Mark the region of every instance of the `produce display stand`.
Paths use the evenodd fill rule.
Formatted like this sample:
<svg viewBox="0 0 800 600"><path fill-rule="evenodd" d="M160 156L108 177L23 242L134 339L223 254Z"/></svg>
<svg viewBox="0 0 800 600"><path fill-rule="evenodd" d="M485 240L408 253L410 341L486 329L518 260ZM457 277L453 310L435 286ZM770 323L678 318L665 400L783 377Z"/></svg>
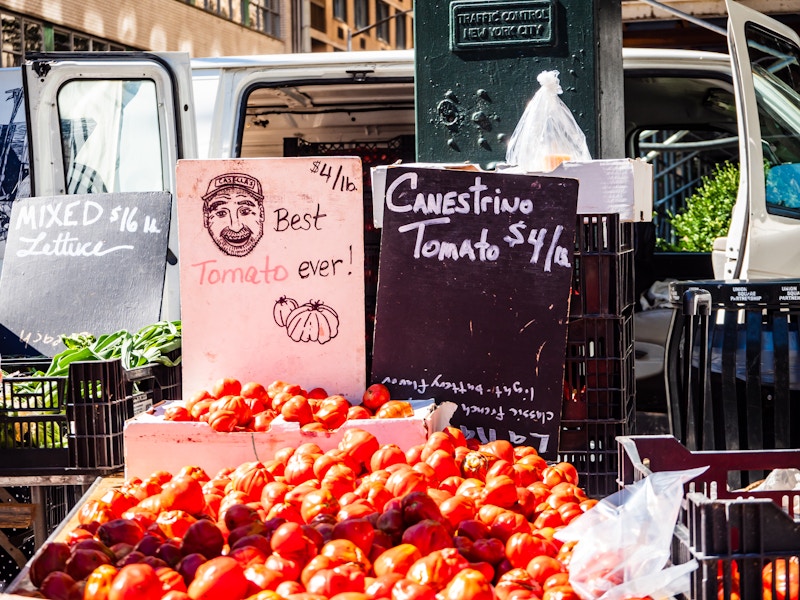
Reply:
<svg viewBox="0 0 800 600"><path fill-rule="evenodd" d="M777 598L775 589L763 589L762 570L767 564L780 565L782 559L799 560L800 549L800 490L782 491L764 491L731 488L728 483L731 472L761 476L773 469L796 468L800 463L800 449L719 451L689 451L672 436L621 436L618 440L619 447L620 485L630 484L654 472L679 470L708 466L707 470L688 484L673 541L671 552L673 564L681 564L695 558L700 566L691 575L691 600L730 600L734 598L762 598L762 590ZM788 570L794 573L795 565Z"/></svg>
<svg viewBox="0 0 800 600"><path fill-rule="evenodd" d="M73 483L80 482L84 487L85 491L81 497L60 520L52 524L45 539L36 545L37 551L46 543L65 541L65 534L78 526L77 514L82 506L95 499L99 499L109 490L122 485L124 479L119 475L110 475L103 477L87 475L83 476L51 476L31 479L32 483L37 481L36 486L49 485L65 482ZM0 597L17 598L25 597L36 590L29 580L28 572L33 556L7 585L7 594L0 593ZM4 482L7 478L0 477L0 483Z"/></svg>
<svg viewBox="0 0 800 600"><path fill-rule="evenodd" d="M32 375L32 371L45 371L51 359L35 359L4 360L4 369L15 374L5 377L0 383L3 401L0 407L0 500L9 519L5 524L0 518L0 582L12 578L71 510L77 505L91 483L98 478L120 472L124 465L123 428L127 419L161 401L179 397L181 389L180 369L156 364L129 370L122 368L121 360L75 362L71 364L67 377L45 377ZM169 356L176 360L180 349Z"/></svg>

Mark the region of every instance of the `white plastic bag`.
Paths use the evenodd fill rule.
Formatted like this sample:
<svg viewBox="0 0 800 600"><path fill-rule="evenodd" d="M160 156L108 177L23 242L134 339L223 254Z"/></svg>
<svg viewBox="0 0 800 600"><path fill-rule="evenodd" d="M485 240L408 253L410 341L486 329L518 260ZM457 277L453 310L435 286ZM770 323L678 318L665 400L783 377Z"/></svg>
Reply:
<svg viewBox="0 0 800 600"><path fill-rule="evenodd" d="M591 510L572 521L569 525L556 534L559 540L576 542L569 563L569 582L583 600L621 600L625 598L650 596L654 598L669 597L689 591L689 573L698 567L694 560L679 565L668 566L673 533L684 492L684 484L703 473L706 467L696 469L653 473L642 480L602 500Z"/></svg>
<svg viewBox="0 0 800 600"><path fill-rule="evenodd" d="M537 80L541 87L529 102L510 139L506 154L506 164L526 172L550 172L562 162L569 161L586 161L591 160L584 133L577 124L570 110L558 96L562 91L559 82L559 71L544 71L538 75Z"/></svg>

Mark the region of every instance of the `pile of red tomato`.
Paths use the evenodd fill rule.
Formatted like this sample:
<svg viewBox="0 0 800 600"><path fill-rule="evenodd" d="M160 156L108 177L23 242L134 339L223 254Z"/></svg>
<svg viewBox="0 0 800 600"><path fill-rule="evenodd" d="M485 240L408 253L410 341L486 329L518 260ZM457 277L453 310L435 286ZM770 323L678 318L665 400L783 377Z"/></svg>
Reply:
<svg viewBox="0 0 800 600"><path fill-rule="evenodd" d="M409 402L391 399L388 389L381 384L373 384L364 393L362 403L355 405L342 395L329 395L323 388L315 388L307 391L297 384L275 381L267 386L257 382L242 383L234 378L221 378L208 390L201 390L182 402L173 403L166 408L164 418L171 421L204 421L215 431L226 432L238 431L257 432L268 431L273 420L280 415L285 421L298 423L303 431L314 431L325 432L337 429L348 420L377 418L403 418L413 416L413 408Z"/></svg>
<svg viewBox="0 0 800 600"><path fill-rule="evenodd" d="M145 479L135 478L80 507L79 526L66 534L66 541L46 544L30 564L30 581L44 597L60 600L328 600L578 600L567 574L572 545L559 542L554 533L596 504L579 488L576 468L568 463L549 464L530 446L513 446L503 439L484 444L466 440L460 430L452 427L431 434L425 443L404 449L394 444L380 445L375 435L360 429L346 430L337 448L324 452L313 442L282 449L266 462L250 462L210 475L198 467L186 466L177 473L155 472Z"/></svg>

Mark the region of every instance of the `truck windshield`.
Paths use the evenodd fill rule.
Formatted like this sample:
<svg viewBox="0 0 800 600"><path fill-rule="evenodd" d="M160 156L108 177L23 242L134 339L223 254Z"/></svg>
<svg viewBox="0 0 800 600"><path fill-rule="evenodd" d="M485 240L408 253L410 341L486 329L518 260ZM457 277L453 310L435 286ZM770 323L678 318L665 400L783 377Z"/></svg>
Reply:
<svg viewBox="0 0 800 600"><path fill-rule="evenodd" d="M759 116L766 173L766 205L769 213L800 219L800 59L795 45L750 22L745 29L748 40L748 50L752 67L753 83L759 107Z"/></svg>
<svg viewBox="0 0 800 600"><path fill-rule="evenodd" d="M72 194L91 193L157 191L164 189L161 144L155 83L150 80L74 80L63 86L57 95L67 192Z"/></svg>

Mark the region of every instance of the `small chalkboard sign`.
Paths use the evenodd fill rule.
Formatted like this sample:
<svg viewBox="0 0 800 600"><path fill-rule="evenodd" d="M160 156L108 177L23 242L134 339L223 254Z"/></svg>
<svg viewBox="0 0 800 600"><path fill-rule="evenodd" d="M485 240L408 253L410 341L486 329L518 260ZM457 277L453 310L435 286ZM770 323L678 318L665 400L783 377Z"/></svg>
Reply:
<svg viewBox="0 0 800 600"><path fill-rule="evenodd" d="M0 337L3 354L52 356L64 349L60 336L84 332L99 335L124 329L135 331L160 319L170 222L171 196L168 192L142 192L21 198L13 204L0 285Z"/></svg>
<svg viewBox="0 0 800 600"><path fill-rule="evenodd" d="M574 179L398 166L387 170L377 301L372 381L385 383L395 398L433 398L458 404L450 423L483 442L499 437L535 446L548 459L556 452L561 409L569 295L573 262L578 183Z"/></svg>

